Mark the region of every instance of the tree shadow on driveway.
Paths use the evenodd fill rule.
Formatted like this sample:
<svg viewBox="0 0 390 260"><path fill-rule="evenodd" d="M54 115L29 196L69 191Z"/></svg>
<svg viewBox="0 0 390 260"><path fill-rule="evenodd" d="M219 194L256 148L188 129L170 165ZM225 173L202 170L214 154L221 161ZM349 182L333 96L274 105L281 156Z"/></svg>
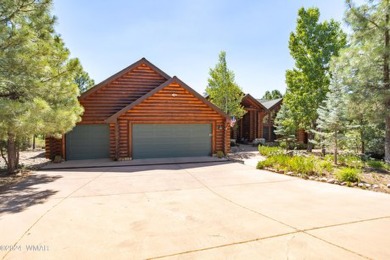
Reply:
<svg viewBox="0 0 390 260"><path fill-rule="evenodd" d="M53 176L42 174L34 174L27 177L23 180L17 183L5 186L0 189L0 215L6 213L17 213L22 211L33 205L40 204L44 203L47 199L57 193L58 191L47 189L42 189L41 184L52 182L63 177L61 176Z"/></svg>

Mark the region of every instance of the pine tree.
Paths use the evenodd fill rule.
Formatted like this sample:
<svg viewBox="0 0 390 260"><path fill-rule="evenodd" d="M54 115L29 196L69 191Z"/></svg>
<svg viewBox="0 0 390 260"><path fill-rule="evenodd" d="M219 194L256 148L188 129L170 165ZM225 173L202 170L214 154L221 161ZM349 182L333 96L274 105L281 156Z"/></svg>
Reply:
<svg viewBox="0 0 390 260"><path fill-rule="evenodd" d="M81 94L82 93L83 93L95 85L95 83L93 79L91 79L88 73L82 70L80 70L80 72L76 75L75 79L75 83L77 84Z"/></svg>
<svg viewBox="0 0 390 260"><path fill-rule="evenodd" d="M12 0L3 0L0 9L0 128L1 152L6 162L9 174L17 171L20 146L24 139L36 134L44 134L59 135L71 129L80 118L82 111L77 99L79 92L74 80L77 74L82 70L78 60L69 58L70 54L59 35L55 34L54 27L55 17L50 14L52 0L35 1L25 0L16 1Z"/></svg>
<svg viewBox="0 0 390 260"><path fill-rule="evenodd" d="M347 118L347 103L346 98L347 94L339 79L336 73L333 77L331 85L329 91L326 96L326 98L322 106L317 110L318 118L316 122L318 130L313 132L320 136L320 139L323 145L327 147L333 147L334 151L334 163L337 164L338 153L340 141L344 139L346 133L351 127Z"/></svg>
<svg viewBox="0 0 390 260"><path fill-rule="evenodd" d="M274 90L270 91L266 91L264 95L261 99L264 100L271 100L281 98L283 97L282 93L278 90Z"/></svg>
<svg viewBox="0 0 390 260"><path fill-rule="evenodd" d="M297 130L298 130L294 121L291 115L286 106L282 104L282 105L279 111L276 116L275 121L276 128L274 133L278 136L278 140L286 143L286 148L288 149L292 146L290 145L296 142L296 134Z"/></svg>
<svg viewBox="0 0 390 260"><path fill-rule="evenodd" d="M385 126L385 141L384 145L385 151L385 162L390 163L390 0L367 1L367 3L357 7L352 1L347 0L348 10L346 14L346 20L352 30L352 34L350 38L350 46L342 55L341 62L345 63L343 69L345 77L345 84L349 86L352 94L358 102L361 101L373 107L376 113L368 120L372 122L378 117Z"/></svg>

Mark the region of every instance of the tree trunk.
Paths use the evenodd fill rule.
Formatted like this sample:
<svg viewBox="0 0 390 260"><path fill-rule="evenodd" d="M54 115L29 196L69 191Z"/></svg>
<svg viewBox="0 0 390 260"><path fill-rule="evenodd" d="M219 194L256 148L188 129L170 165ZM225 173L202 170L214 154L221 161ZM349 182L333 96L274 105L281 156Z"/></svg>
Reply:
<svg viewBox="0 0 390 260"><path fill-rule="evenodd" d="M364 131L362 126L361 128L360 134L361 142L361 153L364 154L365 154L365 146L364 135Z"/></svg>
<svg viewBox="0 0 390 260"><path fill-rule="evenodd" d="M337 131L335 131L335 137L334 135L335 140L334 155L334 161L335 165L337 165L338 159L338 138Z"/></svg>
<svg viewBox="0 0 390 260"><path fill-rule="evenodd" d="M385 42L384 43L385 47L385 51L383 57L384 64L383 67L383 77L384 87L386 91L390 91L390 77L389 56L389 51L390 39L389 28L388 30L386 26L384 33ZM386 123L385 144L385 161L390 164L390 115L386 115L385 121ZM387 110L387 113L389 113L390 106L390 102L389 97L386 101L385 105ZM386 14L386 25L390 24L389 23L390 18L389 14Z"/></svg>
<svg viewBox="0 0 390 260"><path fill-rule="evenodd" d="M387 115L386 118L386 124L385 141L385 161L390 164L390 115Z"/></svg>
<svg viewBox="0 0 390 260"><path fill-rule="evenodd" d="M14 174L16 171L18 164L18 151L17 147L15 134L11 133L8 133L7 148L7 160L8 158L7 170L9 174Z"/></svg>
<svg viewBox="0 0 390 260"><path fill-rule="evenodd" d="M35 150L36 146L36 137L37 136L33 135L32 145L32 149Z"/></svg>
<svg viewBox="0 0 390 260"><path fill-rule="evenodd" d="M313 147L313 143L310 142L310 140L312 140L314 136L314 134L310 132L306 134L308 134L307 152L312 152Z"/></svg>

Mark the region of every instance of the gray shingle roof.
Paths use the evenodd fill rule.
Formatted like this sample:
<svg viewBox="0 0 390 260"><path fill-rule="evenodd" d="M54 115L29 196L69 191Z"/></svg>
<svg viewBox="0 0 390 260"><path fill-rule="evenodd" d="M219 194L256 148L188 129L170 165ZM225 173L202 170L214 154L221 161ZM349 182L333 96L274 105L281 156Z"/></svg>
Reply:
<svg viewBox="0 0 390 260"><path fill-rule="evenodd" d="M268 109L272 108L275 105L282 100L282 98L278 98L278 99L271 100L267 100L257 99L262 105Z"/></svg>

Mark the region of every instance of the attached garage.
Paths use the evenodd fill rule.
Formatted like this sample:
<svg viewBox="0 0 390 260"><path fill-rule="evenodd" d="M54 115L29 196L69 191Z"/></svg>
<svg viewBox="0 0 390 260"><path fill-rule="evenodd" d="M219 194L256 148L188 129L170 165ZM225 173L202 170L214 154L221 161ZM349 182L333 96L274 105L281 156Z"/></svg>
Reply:
<svg viewBox="0 0 390 260"><path fill-rule="evenodd" d="M97 85L87 91L80 96L79 101L84 108L81 122L70 132L64 135L62 139L46 138L46 157L52 159L58 154L67 160L110 158L116 160L126 160L148 158L184 157L199 156L209 156L218 152L228 153L230 148L230 125L228 116L218 108L176 77L171 77L143 58Z"/></svg>
<svg viewBox="0 0 390 260"><path fill-rule="evenodd" d="M109 129L108 125L104 124L99 124L97 125L78 125L70 132L66 136L66 159L71 160L92 159L109 158Z"/></svg>
<svg viewBox="0 0 390 260"><path fill-rule="evenodd" d="M132 124L133 155L133 159L154 158L184 157L199 156L210 156L212 147L211 145L212 133L212 129L210 124Z"/></svg>

